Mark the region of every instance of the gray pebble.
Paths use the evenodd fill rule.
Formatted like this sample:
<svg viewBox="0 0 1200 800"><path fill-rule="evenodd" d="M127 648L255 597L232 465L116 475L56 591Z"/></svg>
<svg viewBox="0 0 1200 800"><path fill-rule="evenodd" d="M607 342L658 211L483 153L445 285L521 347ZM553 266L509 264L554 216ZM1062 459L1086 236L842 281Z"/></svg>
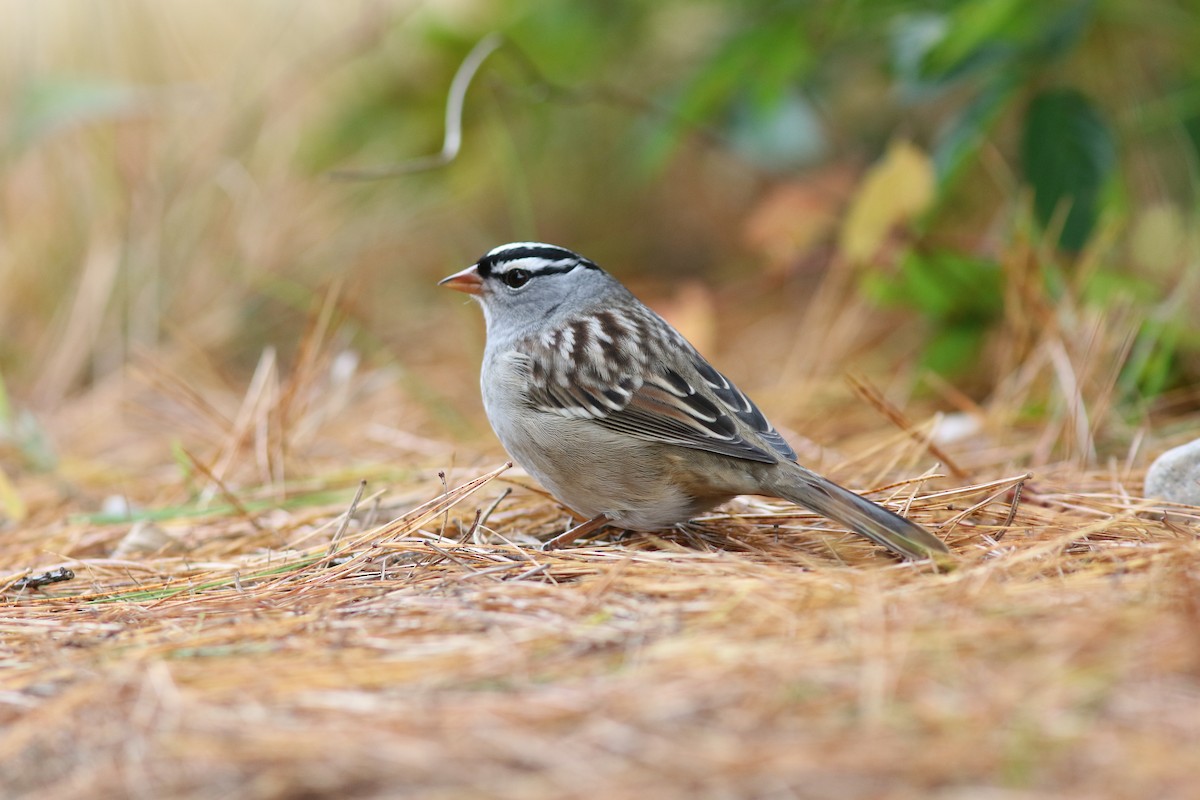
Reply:
<svg viewBox="0 0 1200 800"><path fill-rule="evenodd" d="M1191 442L1172 449L1162 454L1152 463L1147 472L1144 487L1145 496L1193 506L1200 506L1200 438Z"/></svg>

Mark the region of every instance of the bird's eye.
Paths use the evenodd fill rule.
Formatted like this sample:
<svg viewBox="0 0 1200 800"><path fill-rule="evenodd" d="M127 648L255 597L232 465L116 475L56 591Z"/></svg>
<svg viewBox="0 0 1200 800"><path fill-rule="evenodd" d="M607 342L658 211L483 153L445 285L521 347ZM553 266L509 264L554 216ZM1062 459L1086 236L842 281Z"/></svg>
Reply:
<svg viewBox="0 0 1200 800"><path fill-rule="evenodd" d="M514 269L505 273L502 278L503 282L510 288L517 289L525 285L531 279L531 274L527 270L521 269Z"/></svg>

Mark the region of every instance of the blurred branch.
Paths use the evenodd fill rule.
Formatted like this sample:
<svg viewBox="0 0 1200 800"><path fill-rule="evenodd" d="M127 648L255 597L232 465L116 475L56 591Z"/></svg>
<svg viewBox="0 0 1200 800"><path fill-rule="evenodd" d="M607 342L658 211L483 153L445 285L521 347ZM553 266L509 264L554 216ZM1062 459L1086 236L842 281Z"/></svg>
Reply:
<svg viewBox="0 0 1200 800"><path fill-rule="evenodd" d="M332 171L330 177L341 180L377 180L416 173L446 166L457 158L462 145L462 119L466 93L484 61L503 45L524 74L529 85L543 94L542 99L574 103L598 102L628 108L688 127L695 136L711 147L726 150L726 141L714 131L691 121L682 119L674 112L637 96L612 87L596 86L582 89L563 86L550 81L524 51L498 33L491 33L483 38L469 51L453 77L447 96L445 118L445 131L442 149L436 154L412 159L395 165Z"/></svg>
<svg viewBox="0 0 1200 800"><path fill-rule="evenodd" d="M448 92L445 116L445 131L442 149L438 154L414 159L389 167L363 169L341 170L330 173L334 178L352 180L371 180L397 176L438 168L450 163L458 156L462 141L462 116L466 93L473 79L483 62L505 42L499 33L492 33L480 40L469 52L456 72Z"/></svg>
<svg viewBox="0 0 1200 800"><path fill-rule="evenodd" d="M529 84L543 92L543 100L553 100L579 104L593 102L624 107L686 127L705 144L718 149L728 149L728 141L713 129L683 117L670 109L654 103L640 96L609 86L597 85L586 88L574 88L557 84L548 79L528 55L518 47L510 43L508 50L524 73Z"/></svg>

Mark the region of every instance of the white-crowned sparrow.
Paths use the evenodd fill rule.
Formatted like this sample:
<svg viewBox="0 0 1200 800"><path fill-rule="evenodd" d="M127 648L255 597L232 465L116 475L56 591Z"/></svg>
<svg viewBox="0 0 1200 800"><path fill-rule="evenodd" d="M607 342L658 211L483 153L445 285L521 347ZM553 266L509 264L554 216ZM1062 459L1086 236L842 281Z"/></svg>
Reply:
<svg viewBox="0 0 1200 800"><path fill-rule="evenodd" d="M921 558L949 552L943 542L918 525L835 484L798 464L793 450L748 397L708 363L682 335L593 262L561 247L520 241L494 248L470 267L444 279L441 284L475 296L484 310L487 339L481 374L482 399L491 425L509 454L566 506L591 519L550 542L558 546L606 524L639 531L667 529L742 493L775 496L803 505L908 558Z"/></svg>

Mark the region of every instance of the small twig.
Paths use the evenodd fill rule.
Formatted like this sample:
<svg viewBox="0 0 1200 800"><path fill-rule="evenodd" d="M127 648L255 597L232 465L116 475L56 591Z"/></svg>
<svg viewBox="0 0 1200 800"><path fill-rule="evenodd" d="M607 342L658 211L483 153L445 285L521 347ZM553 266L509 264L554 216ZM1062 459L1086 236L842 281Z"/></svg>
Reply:
<svg viewBox="0 0 1200 800"><path fill-rule="evenodd" d="M518 581L526 579L542 573L548 569L549 564L539 564L521 573L510 579L511 580Z"/></svg>
<svg viewBox="0 0 1200 800"><path fill-rule="evenodd" d="M348 527L350 522L356 513L358 505L360 502L367 484L367 480L360 480L358 488L349 507L343 516L338 528L332 537L326 553L327 559L333 555L337 548L338 544Z"/></svg>
<svg viewBox="0 0 1200 800"><path fill-rule="evenodd" d="M517 567L522 566L518 563L507 563L481 569L473 570L467 574L451 576L449 579L459 581L472 579L481 576L489 576L498 573L512 570Z"/></svg>
<svg viewBox="0 0 1200 800"><path fill-rule="evenodd" d="M448 523L449 515L449 506L442 516L442 522L439 530L438 539L440 541L444 540L446 527ZM439 470L437 474L443 486L443 495L448 494L449 490L446 473L444 470Z"/></svg>
<svg viewBox="0 0 1200 800"><path fill-rule="evenodd" d="M459 565L473 574L486 574L486 572L478 569L468 562L457 557L448 551L430 543L427 546L451 561Z"/></svg>
<svg viewBox="0 0 1200 800"><path fill-rule="evenodd" d="M457 158L462 142L462 117L466 93L472 81L483 62L504 43L503 37L497 33L492 33L480 40L467 55L454 75L448 92L445 114L445 130L442 148L439 153L410 160L390 167L341 170L331 173L332 178L347 180L374 180L425 171L447 165Z"/></svg>
<svg viewBox="0 0 1200 800"><path fill-rule="evenodd" d="M507 498L512 492L512 488L507 486L491 505L482 515L478 522L479 525L484 525L495 510L496 510L503 500Z"/></svg>
<svg viewBox="0 0 1200 800"><path fill-rule="evenodd" d="M944 464L959 479L970 480L970 474L961 467L938 445L932 439L932 432L923 435L905 414L893 404L876 388L864 378L850 375L847 380L852 390L915 441L925 447L936 458Z"/></svg>
<svg viewBox="0 0 1200 800"><path fill-rule="evenodd" d="M993 537L997 543L1003 538L1009 528L1013 523L1019 507L1024 487L1025 482L1031 478L1031 474L1027 473L1019 479L1013 488L1013 498L1008 513L1001 529Z"/></svg>
<svg viewBox="0 0 1200 800"><path fill-rule="evenodd" d="M482 512L477 508L474 520L468 531L460 540L463 541L473 540L478 530L485 524L487 520L500 504L512 491L511 487L506 487L504 490L488 508L487 510Z"/></svg>
<svg viewBox="0 0 1200 800"><path fill-rule="evenodd" d="M481 509L476 508L473 522L466 533L460 540L464 542L471 541L480 524L482 515Z"/></svg>
<svg viewBox="0 0 1200 800"><path fill-rule="evenodd" d="M963 520L979 511L1006 494L1008 490L1006 489L992 494L986 497L982 500L966 508L939 526L939 532L944 536L954 530Z"/></svg>
<svg viewBox="0 0 1200 800"><path fill-rule="evenodd" d="M195 456L185 448L181 447L181 451L194 467L215 484L221 494L239 514L249 522L260 533L266 531L221 479L217 476Z"/></svg>

